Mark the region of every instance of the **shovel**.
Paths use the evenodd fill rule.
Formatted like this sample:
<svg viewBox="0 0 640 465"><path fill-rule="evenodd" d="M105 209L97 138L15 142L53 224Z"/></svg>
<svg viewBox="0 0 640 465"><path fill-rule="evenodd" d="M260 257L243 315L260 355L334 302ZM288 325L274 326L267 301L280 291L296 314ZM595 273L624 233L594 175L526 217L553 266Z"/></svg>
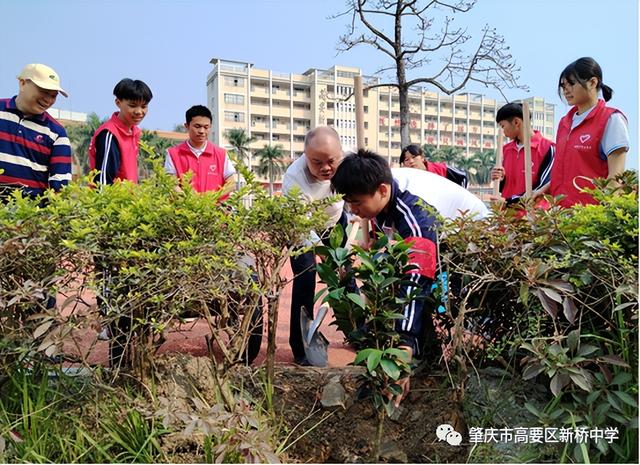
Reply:
<svg viewBox="0 0 640 465"><path fill-rule="evenodd" d="M303 339L303 345L307 359L311 365L319 367L327 367L328 355L327 350L330 343L326 338L319 330L321 324L327 313L328 309L328 305L322 305L318 310L317 316L314 319L311 313L303 305L300 321Z"/></svg>

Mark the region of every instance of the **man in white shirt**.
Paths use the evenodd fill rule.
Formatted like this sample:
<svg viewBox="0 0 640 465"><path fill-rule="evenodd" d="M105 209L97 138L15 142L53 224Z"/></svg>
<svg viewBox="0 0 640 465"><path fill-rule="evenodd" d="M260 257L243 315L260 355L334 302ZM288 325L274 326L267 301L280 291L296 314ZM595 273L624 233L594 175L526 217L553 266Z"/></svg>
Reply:
<svg viewBox="0 0 640 465"><path fill-rule="evenodd" d="M290 165L283 178L283 193L287 194L295 185L309 201L324 199L336 195L332 190L330 181L343 157L343 152L338 133L332 127L322 126L309 131L305 137L304 154ZM316 258L314 253L310 251L290 258L291 265L294 275L291 306L290 335L289 341L296 363L300 365L309 365L304 350L300 323L301 307L305 307L309 312L313 312L316 280ZM340 200L326 208L329 217L323 231L313 232L310 240L313 244L327 238L332 228L338 223L346 228L347 220L343 210L344 202Z"/></svg>
<svg viewBox="0 0 640 465"><path fill-rule="evenodd" d="M424 200L435 208L441 216L447 219L455 219L465 212L476 219L484 218L489 215L489 211L483 202L476 196L457 184L443 177L427 171L413 170L409 168L394 168L390 170L401 191L407 191Z"/></svg>

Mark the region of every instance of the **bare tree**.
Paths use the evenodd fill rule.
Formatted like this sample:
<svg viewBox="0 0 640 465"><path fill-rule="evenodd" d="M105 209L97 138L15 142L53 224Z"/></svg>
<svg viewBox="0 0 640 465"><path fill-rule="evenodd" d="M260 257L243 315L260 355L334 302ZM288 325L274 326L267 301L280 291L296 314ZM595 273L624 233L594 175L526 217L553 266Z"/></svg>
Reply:
<svg viewBox="0 0 640 465"><path fill-rule="evenodd" d="M397 82L376 84L365 88L386 87L397 87L399 95L401 142L403 147L410 143L408 119L409 113L408 94L411 87L421 84L434 86L443 93L452 94L462 89L471 81L502 91L503 87L527 89L517 83L519 71L504 39L495 29L485 25L476 40L465 28L453 27L454 17L443 15L442 11L455 15L470 12L476 0L348 0L348 10L332 17L351 16L351 21L346 34L341 36L337 48L342 52L350 50L359 45L366 44L387 55L393 63L378 70L376 74L394 70ZM430 69L429 77L408 78L407 73L419 67L421 74Z"/></svg>

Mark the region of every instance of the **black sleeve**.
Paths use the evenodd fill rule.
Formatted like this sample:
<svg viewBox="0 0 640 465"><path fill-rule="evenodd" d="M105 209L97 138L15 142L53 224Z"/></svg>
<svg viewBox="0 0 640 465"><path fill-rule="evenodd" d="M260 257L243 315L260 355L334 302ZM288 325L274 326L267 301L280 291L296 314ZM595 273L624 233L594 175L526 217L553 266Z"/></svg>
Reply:
<svg viewBox="0 0 640 465"><path fill-rule="evenodd" d="M456 168L447 166L446 178L455 183L467 189L468 181L467 173L463 170Z"/></svg>
<svg viewBox="0 0 640 465"><path fill-rule="evenodd" d="M95 144L96 150L96 168L99 172L94 181L100 184L113 184L120 166L121 158L119 147L116 139L111 132L105 129L96 138Z"/></svg>
<svg viewBox="0 0 640 465"><path fill-rule="evenodd" d="M539 168L538 173L538 178L536 183L533 188L533 190L539 189L550 182L551 171L553 164L555 153L555 148L552 144L547 152Z"/></svg>

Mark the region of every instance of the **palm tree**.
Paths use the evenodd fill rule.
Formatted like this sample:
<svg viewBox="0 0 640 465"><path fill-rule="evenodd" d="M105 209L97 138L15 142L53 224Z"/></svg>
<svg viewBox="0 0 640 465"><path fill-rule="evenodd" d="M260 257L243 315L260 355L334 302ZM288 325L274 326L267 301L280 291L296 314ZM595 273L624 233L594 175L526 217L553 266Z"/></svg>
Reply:
<svg viewBox="0 0 640 465"><path fill-rule="evenodd" d="M438 152L439 152L439 150L436 145L428 144L424 144L422 147L425 159L431 161L436 161L438 160L440 156Z"/></svg>
<svg viewBox="0 0 640 465"><path fill-rule="evenodd" d="M462 149L456 147L446 146L434 151L433 155L434 157L433 161L444 161L447 165L459 168L464 168L465 163Z"/></svg>
<svg viewBox="0 0 640 465"><path fill-rule="evenodd" d="M495 164L495 152L492 150L485 150L487 151L482 151L475 154L474 157L478 162L477 167L478 172L476 178L478 184L482 185L486 185L490 184L491 180L490 173Z"/></svg>
<svg viewBox="0 0 640 465"><path fill-rule="evenodd" d="M149 153L143 150L139 150L139 173L141 179L147 178L153 170L153 166L154 160L164 160L167 149L176 144L176 141L166 138L158 136L156 132L147 130L142 130L141 140L151 148L153 153Z"/></svg>
<svg viewBox="0 0 640 465"><path fill-rule="evenodd" d="M249 145L257 139L248 136L244 129L236 128L226 130L225 136L233 148L232 149L235 154L236 160L238 163L242 163L249 166L250 171L251 169L249 157L250 155L250 149Z"/></svg>
<svg viewBox="0 0 640 465"><path fill-rule="evenodd" d="M88 149L91 140L98 127L106 121L106 119L101 119L95 112L88 115L87 121L79 125L69 126L67 129L67 134L72 147L74 172L76 174L86 174L89 170Z"/></svg>
<svg viewBox="0 0 640 465"><path fill-rule="evenodd" d="M476 154L469 154L469 156L465 156L461 151L460 153L460 157L456 165L457 168L465 170L469 176L469 184L479 184L478 179L478 169L480 165L480 161L476 158Z"/></svg>
<svg viewBox="0 0 640 465"><path fill-rule="evenodd" d="M269 181L269 193L273 195L273 182L285 171L286 167L282 156L284 156L281 145L272 146L270 145L266 145L255 154L259 159L259 163L257 167L257 173L261 176L266 176Z"/></svg>

